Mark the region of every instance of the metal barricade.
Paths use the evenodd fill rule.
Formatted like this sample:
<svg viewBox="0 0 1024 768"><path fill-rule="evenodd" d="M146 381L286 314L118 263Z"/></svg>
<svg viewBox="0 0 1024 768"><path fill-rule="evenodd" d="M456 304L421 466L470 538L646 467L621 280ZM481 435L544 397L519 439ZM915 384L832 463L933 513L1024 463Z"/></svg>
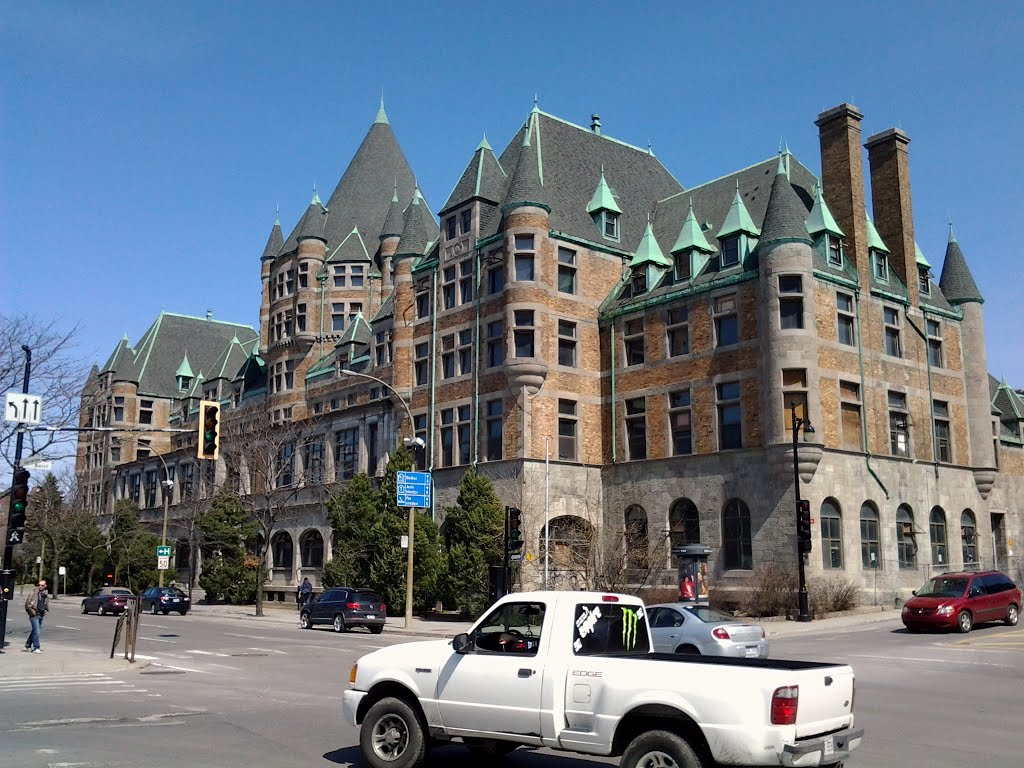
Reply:
<svg viewBox="0 0 1024 768"><path fill-rule="evenodd" d="M123 632L124 635L124 658L134 664L140 617L141 600L136 597L126 599L126 608L118 618L115 628L113 641L111 647L110 658L114 657Z"/></svg>

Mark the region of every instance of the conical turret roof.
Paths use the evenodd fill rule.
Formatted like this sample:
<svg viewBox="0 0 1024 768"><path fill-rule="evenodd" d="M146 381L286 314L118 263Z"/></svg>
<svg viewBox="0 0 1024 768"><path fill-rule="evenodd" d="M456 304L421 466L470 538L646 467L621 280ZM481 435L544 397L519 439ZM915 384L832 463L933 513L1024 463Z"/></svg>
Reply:
<svg viewBox="0 0 1024 768"><path fill-rule="evenodd" d="M532 111L524 131L522 147L514 170L512 174L502 208L506 212L514 208L531 204L550 209L545 203L543 188L543 172L541 162L541 144L538 115L538 109Z"/></svg>
<svg viewBox="0 0 1024 768"><path fill-rule="evenodd" d="M423 256L428 245L437 236L433 237L428 224L434 224L433 220L421 195L418 187L416 187L412 199L404 214L403 228L395 255L410 255Z"/></svg>
<svg viewBox="0 0 1024 768"><path fill-rule="evenodd" d="M620 214L622 213L606 180L605 176L604 167L602 166L599 180L592 197L587 207L587 212L591 214L604 210Z"/></svg>
<svg viewBox="0 0 1024 768"><path fill-rule="evenodd" d="M494 204L501 202L503 189L507 177L485 136L484 136L470 161L441 211L442 215L451 209L473 199L481 199Z"/></svg>
<svg viewBox="0 0 1024 768"><path fill-rule="evenodd" d="M957 241L951 225L939 286L945 298L952 304L960 304L971 302L983 303L983 298L968 267L964 256Z"/></svg>
<svg viewBox="0 0 1024 768"><path fill-rule="evenodd" d="M186 352L176 372L176 377L182 377L191 379L194 375L188 359L187 352Z"/></svg>
<svg viewBox="0 0 1024 768"><path fill-rule="evenodd" d="M379 238L383 240L390 237L400 237L403 227L403 210L398 196L397 179L394 186L394 190L390 206L383 226Z"/></svg>
<svg viewBox="0 0 1024 768"><path fill-rule="evenodd" d="M845 237L844 233L836 222L827 205L823 196L822 188L819 184L816 188L815 201L806 222L806 228L809 234L814 235L824 232L831 234L837 237Z"/></svg>
<svg viewBox="0 0 1024 768"><path fill-rule="evenodd" d="M261 261L275 258L280 253L284 243L280 223L279 217L276 217L262 255Z"/></svg>
<svg viewBox="0 0 1024 768"><path fill-rule="evenodd" d="M682 226L675 244L671 250L673 254L695 249L705 253L714 253L717 249L709 243L702 229L695 216L691 198L687 216Z"/></svg>
<svg viewBox="0 0 1024 768"><path fill-rule="evenodd" d="M761 232L754 224L740 194L739 185L737 180L733 202L719 231L717 237L720 240L727 236L739 233L744 233L757 237Z"/></svg>
<svg viewBox="0 0 1024 768"><path fill-rule="evenodd" d="M313 196L308 207L290 237L289 242L293 240L297 244L300 239L313 237L321 239L326 241L325 229L328 218L328 210L323 205L315 189Z"/></svg>
<svg viewBox="0 0 1024 768"><path fill-rule="evenodd" d="M801 241L811 244L806 225L807 212L793 188L786 171L784 155L780 155L778 167L772 186L763 222L759 247L763 248L766 244L778 241Z"/></svg>
<svg viewBox="0 0 1024 768"><path fill-rule="evenodd" d="M663 253L653 233L650 221L648 220L647 225L637 250L633 256L630 263L630 268L635 268L648 263L663 267L670 267L672 263Z"/></svg>

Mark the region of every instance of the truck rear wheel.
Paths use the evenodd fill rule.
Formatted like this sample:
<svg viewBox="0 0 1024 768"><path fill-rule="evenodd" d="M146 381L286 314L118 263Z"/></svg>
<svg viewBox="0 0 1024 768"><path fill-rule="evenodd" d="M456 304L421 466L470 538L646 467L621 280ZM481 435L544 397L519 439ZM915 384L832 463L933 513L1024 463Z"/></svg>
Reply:
<svg viewBox="0 0 1024 768"><path fill-rule="evenodd" d="M662 730L653 730L639 735L627 746L620 763L620 768L703 768L703 763L686 740L674 733Z"/></svg>
<svg viewBox="0 0 1024 768"><path fill-rule="evenodd" d="M364 762L372 768L417 768L423 764L426 754L426 738L424 726L418 713L404 701L392 696L380 700L369 709L362 723L360 731L360 749Z"/></svg>

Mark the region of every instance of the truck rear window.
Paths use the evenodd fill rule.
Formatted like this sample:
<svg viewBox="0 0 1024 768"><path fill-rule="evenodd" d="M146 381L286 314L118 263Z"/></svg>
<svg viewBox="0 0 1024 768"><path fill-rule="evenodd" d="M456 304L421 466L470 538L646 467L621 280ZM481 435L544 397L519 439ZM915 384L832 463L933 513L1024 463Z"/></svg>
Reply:
<svg viewBox="0 0 1024 768"><path fill-rule="evenodd" d="M650 651L646 613L643 606L602 603L590 603L576 605L573 630L573 649L575 655L590 655L632 653L645 654Z"/></svg>

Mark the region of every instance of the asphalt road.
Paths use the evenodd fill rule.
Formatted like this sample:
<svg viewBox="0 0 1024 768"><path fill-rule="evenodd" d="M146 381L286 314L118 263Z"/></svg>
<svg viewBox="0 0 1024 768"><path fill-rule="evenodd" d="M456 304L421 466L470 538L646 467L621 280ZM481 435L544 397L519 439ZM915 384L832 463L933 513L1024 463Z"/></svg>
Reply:
<svg viewBox="0 0 1024 768"><path fill-rule="evenodd" d="M11 611L7 653L0 657L0 765L21 768L120 768L360 766L357 731L341 721L340 698L351 665L359 656L383 646L416 639L396 634L371 635L361 630L338 636L328 630L308 630L256 617L223 619L208 615L142 617L136 666L125 670L107 661L115 618L79 615L76 600L58 604L45 623L42 657L17 653L28 625L22 612ZM832 632L789 636L773 639L773 656L849 662L857 673L856 718L868 733L850 765L901 768L1017 768L1024 759L1024 735L1019 728L1024 659L1024 630L987 625L967 635L909 635L895 622L884 622ZM514 768L582 768L611 761L572 758L542 751L518 750L507 762ZM431 767L469 768L475 764L460 746L434 751ZM45 666L46 660L75 653L75 673Z"/></svg>

